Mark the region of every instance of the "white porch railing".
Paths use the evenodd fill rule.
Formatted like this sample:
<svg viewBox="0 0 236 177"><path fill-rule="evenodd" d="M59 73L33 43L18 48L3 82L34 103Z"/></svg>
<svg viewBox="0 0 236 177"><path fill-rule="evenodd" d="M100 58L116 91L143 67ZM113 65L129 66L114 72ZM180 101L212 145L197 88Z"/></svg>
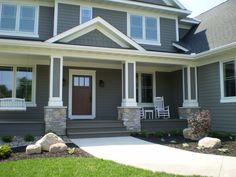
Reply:
<svg viewBox="0 0 236 177"><path fill-rule="evenodd" d="M0 111L26 111L26 106L25 99L15 98L3 98L1 99L0 100Z"/></svg>

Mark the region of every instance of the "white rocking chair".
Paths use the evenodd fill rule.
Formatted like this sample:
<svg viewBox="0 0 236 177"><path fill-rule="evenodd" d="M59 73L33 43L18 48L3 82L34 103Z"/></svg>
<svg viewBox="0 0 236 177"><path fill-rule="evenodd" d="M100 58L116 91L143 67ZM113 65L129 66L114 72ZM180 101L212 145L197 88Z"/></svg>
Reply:
<svg viewBox="0 0 236 177"><path fill-rule="evenodd" d="M154 100L154 104L156 116L158 118L170 118L170 115L169 106L166 106L165 108L164 104L164 100L163 96L161 97L155 97Z"/></svg>

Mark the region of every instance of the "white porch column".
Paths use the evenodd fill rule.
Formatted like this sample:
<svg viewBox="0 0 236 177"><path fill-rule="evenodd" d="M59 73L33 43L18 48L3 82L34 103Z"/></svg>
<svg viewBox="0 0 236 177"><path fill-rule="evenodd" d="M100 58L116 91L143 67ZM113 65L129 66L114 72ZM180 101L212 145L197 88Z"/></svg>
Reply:
<svg viewBox="0 0 236 177"><path fill-rule="evenodd" d="M124 61L126 62L122 63L122 103L122 107L135 107L137 106L136 97L136 62L130 61Z"/></svg>
<svg viewBox="0 0 236 177"><path fill-rule="evenodd" d="M192 108L193 107L197 107L199 106L198 101L197 81L197 70L195 66L194 67L190 66L188 66L183 68L183 99L184 97L183 103L183 107L188 107Z"/></svg>
<svg viewBox="0 0 236 177"><path fill-rule="evenodd" d="M50 67L50 82L49 95L49 99L48 106L63 106L62 95L62 88L63 82L62 84L63 78L63 57L53 56L51 56Z"/></svg>

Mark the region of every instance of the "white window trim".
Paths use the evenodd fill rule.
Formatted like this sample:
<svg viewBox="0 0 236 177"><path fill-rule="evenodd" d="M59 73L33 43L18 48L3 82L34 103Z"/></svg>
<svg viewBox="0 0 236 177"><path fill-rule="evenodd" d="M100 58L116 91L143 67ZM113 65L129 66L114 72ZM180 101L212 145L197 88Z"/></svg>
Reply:
<svg viewBox="0 0 236 177"><path fill-rule="evenodd" d="M137 101L138 106L145 107L153 107L154 105L154 99L156 96L156 72L145 72L139 71L135 73L138 74L138 103ZM153 89L152 87L153 91L153 102L151 103L146 103L142 102L142 92L141 88L142 90L141 75L143 74L151 74L153 79ZM135 85L136 87L136 84Z"/></svg>
<svg viewBox="0 0 236 177"><path fill-rule="evenodd" d="M1 2L0 5L0 19L1 21L2 4L16 5L17 6L16 15L16 26L14 31L4 30L0 30L0 35L7 36L12 36L27 37L38 38L39 36L38 32L39 20L39 6L37 5L29 4L15 3ZM20 12L21 6L31 6L35 8L35 9L34 32L24 32L20 31Z"/></svg>
<svg viewBox="0 0 236 177"><path fill-rule="evenodd" d="M36 74L37 69L36 65L32 66L33 65L0 65L0 66L5 67L12 67L13 69L13 73L12 71L13 77L12 76L13 80L12 82L13 86L12 97L10 98L16 98L16 76L17 68L20 67L27 67L32 68L32 76L33 74L32 79L32 100L31 102L27 102L26 100L26 106L29 107L35 107L37 106L36 101L36 76L37 72Z"/></svg>
<svg viewBox="0 0 236 177"><path fill-rule="evenodd" d="M127 13L127 35L138 43L140 44L153 45L157 46L161 46L161 41L160 36L161 38L160 31L160 17L158 16L150 16L135 14ZM131 37L131 32L130 30L131 26L130 22L130 18L132 15L137 16L141 16L142 18L142 28L143 30L142 39L136 39ZM155 18L157 21L157 41L147 40L146 39L146 27L145 23L146 21L146 17Z"/></svg>
<svg viewBox="0 0 236 177"><path fill-rule="evenodd" d="M82 70L70 69L69 72L69 101L68 103L69 107L68 112L68 117L71 119L95 119L96 117L96 71L94 70ZM74 75L82 75L91 76L92 78L92 114L90 115L72 115L72 76Z"/></svg>
<svg viewBox="0 0 236 177"><path fill-rule="evenodd" d="M235 103L236 101L236 96L226 97L224 95L224 71L223 64L227 62L234 61L235 63L235 71L236 69L236 59L227 59L229 60L220 61L220 82L221 96L220 103Z"/></svg>
<svg viewBox="0 0 236 177"><path fill-rule="evenodd" d="M81 6L80 9L80 24L82 24L82 10L85 9L89 9L91 12L90 16L91 14L90 19L90 21L93 17L93 8L88 6Z"/></svg>

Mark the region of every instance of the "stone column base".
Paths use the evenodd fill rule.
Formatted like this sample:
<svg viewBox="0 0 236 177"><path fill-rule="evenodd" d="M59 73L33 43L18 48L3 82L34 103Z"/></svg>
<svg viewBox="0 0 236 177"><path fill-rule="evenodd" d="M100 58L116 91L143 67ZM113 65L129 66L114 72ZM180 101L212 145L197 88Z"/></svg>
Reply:
<svg viewBox="0 0 236 177"><path fill-rule="evenodd" d="M123 125L125 126L128 131L133 132L139 132L141 131L141 127L140 112L140 108L138 107L118 107L118 119L123 121Z"/></svg>
<svg viewBox="0 0 236 177"><path fill-rule="evenodd" d="M45 129L45 133L52 132L56 133L58 135L66 135L66 115L67 107L55 107L47 106L49 107L44 107L44 113Z"/></svg>
<svg viewBox="0 0 236 177"><path fill-rule="evenodd" d="M201 110L201 108L199 107L179 107L178 112L179 110L179 119L188 119L192 117L192 115L193 115Z"/></svg>

